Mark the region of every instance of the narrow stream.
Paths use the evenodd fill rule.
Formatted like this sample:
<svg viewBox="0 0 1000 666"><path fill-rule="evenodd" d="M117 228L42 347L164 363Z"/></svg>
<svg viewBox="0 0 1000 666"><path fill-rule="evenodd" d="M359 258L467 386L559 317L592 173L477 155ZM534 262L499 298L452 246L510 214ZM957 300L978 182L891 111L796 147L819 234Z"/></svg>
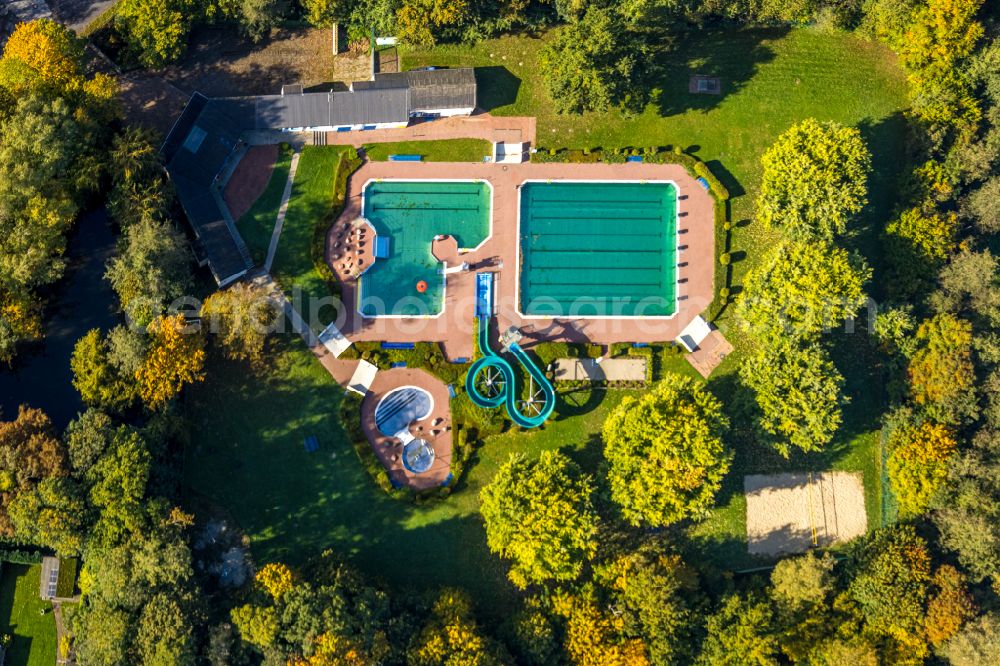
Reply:
<svg viewBox="0 0 1000 666"><path fill-rule="evenodd" d="M66 274L51 295L45 323L45 337L40 343L25 347L15 360L12 368L0 364L0 419L10 420L16 417L18 406L23 403L45 410L59 430L63 429L84 407L72 385L70 359L76 341L92 328L107 330L118 323L117 297L104 277L105 265L114 252L116 238L112 230L106 209L101 208L85 214L80 218L68 240Z"/></svg>

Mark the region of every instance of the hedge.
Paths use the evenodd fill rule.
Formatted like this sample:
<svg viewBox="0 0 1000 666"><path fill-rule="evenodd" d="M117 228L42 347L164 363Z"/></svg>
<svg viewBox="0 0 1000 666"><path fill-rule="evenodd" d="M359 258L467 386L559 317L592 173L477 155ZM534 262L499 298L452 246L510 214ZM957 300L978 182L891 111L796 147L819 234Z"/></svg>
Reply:
<svg viewBox="0 0 1000 666"><path fill-rule="evenodd" d="M704 162L695 156L688 154L677 146L670 150L657 147L641 148L591 149L539 148L531 157L532 162L545 163L624 163L629 156L642 156L645 162L654 163L674 163L682 166L694 177L704 178L708 182L711 193L720 201L728 200L730 195L727 189Z"/></svg>
<svg viewBox="0 0 1000 666"><path fill-rule="evenodd" d="M30 551L20 550L0 549L0 562L6 562L14 564L32 565L41 563L43 556L40 551Z"/></svg>

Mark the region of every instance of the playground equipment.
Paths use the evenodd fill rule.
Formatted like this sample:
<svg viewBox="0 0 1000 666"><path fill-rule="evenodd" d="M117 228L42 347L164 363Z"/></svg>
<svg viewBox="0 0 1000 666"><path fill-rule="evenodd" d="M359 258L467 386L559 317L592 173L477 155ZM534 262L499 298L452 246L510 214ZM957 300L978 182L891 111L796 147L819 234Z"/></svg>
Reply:
<svg viewBox="0 0 1000 666"><path fill-rule="evenodd" d="M504 405L512 421L520 427L531 428L540 426L551 414L555 405L555 392L550 382L519 345L520 333L513 327L502 335L503 350L511 353L530 376L525 399L519 399L514 369L508 361L492 350L489 344L489 324L493 314L493 273L478 273L477 278L477 297L476 314L479 320L478 345L482 357L474 362L466 377L466 389L474 403L485 408L494 408Z"/></svg>

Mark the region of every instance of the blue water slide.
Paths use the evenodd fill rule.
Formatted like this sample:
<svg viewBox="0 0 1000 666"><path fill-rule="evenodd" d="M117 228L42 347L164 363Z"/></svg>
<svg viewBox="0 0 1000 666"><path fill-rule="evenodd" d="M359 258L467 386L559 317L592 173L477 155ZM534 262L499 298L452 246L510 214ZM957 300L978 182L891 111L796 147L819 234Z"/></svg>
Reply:
<svg viewBox="0 0 1000 666"><path fill-rule="evenodd" d="M513 368L508 361L494 352L489 344L489 327L492 314L492 273L479 273L477 277L477 302L476 313L479 321L478 342L481 358L475 361L466 376L466 390L474 403L485 408L494 408L504 405L512 421L523 429L541 426L554 410L556 399L554 388L544 374L517 343L510 344L509 350L542 391L543 399L538 414L526 415L518 408L516 376ZM503 382L496 381L492 394L484 394L477 385L476 378L480 373L491 372Z"/></svg>

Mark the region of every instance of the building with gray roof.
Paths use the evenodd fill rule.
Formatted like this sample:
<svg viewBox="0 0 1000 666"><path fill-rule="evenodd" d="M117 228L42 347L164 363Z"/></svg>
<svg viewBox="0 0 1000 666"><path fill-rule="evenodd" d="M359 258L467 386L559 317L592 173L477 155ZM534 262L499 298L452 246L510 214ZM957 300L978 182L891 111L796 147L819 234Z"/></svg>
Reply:
<svg viewBox="0 0 1000 666"><path fill-rule="evenodd" d="M196 254L210 269L218 284L224 286L246 275L253 266L249 253L222 199L222 175L241 152L243 131L274 130L290 132L317 132L404 128L412 119L471 114L476 107L476 84L473 69L434 69L392 74L376 74L374 80L354 83L347 91L304 92L300 86L285 86L281 94L250 97L210 98L195 92L160 148L167 171L196 238Z"/></svg>

